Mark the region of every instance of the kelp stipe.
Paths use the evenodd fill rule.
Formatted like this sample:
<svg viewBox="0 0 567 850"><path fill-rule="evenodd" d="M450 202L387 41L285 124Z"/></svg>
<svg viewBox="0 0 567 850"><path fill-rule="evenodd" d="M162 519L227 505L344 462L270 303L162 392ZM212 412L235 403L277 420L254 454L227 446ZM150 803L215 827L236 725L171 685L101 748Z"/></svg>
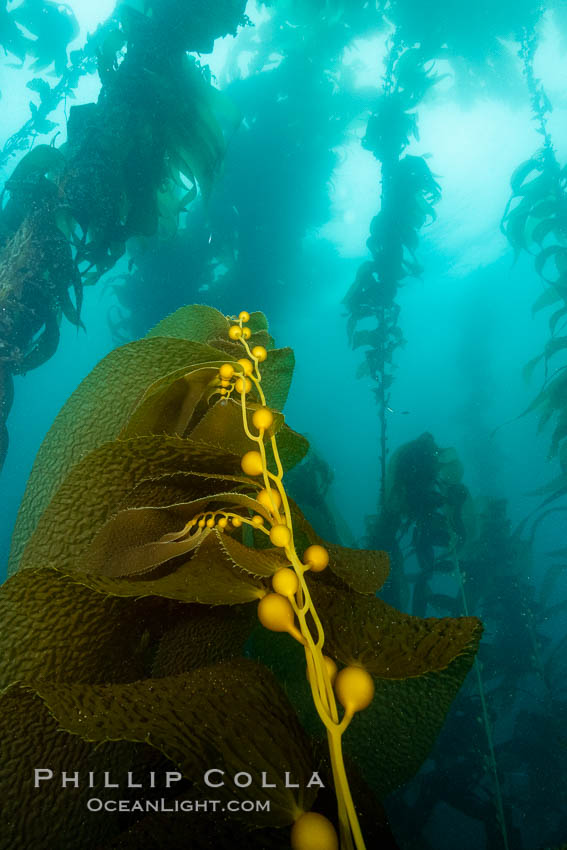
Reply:
<svg viewBox="0 0 567 850"><path fill-rule="evenodd" d="M337 664L323 653L325 634L304 577L306 571L320 572L328 566L329 555L326 549L318 544L311 545L305 551L301 562L294 544L294 532L290 505L283 483L283 470L275 435L270 438L277 474L268 471L263 435L271 428L274 420L263 393L259 365L268 355L262 346L249 347L251 332L245 323L250 319L249 312L242 311L229 330L229 338L240 341L249 357L237 360L237 370L228 362L219 369L220 384L219 393L229 398L234 390L240 395L243 428L249 439L257 443L259 449L247 452L240 461L245 474L262 478L264 487L256 497L269 513L269 531L264 528L264 519L259 513L247 520L233 514L223 514L218 521L244 522L265 533L274 547L282 548L292 568L280 567L272 578L273 593L267 593L259 603L258 616L264 627L277 632L287 632L304 645L309 683L318 715L326 727L338 808L342 848L364 850L365 846L345 770L341 739L355 713L366 708L374 696L373 678L360 666L345 667L337 675ZM298 812L292 835L292 846L298 850L310 847L313 840L323 850L333 850L337 845L333 826L320 815ZM246 414L246 397L253 383L263 405L252 414L252 423L258 433L249 430ZM335 693L344 709L343 719L339 721ZM307 621L308 614L313 619L316 635L315 639ZM299 631L294 622L294 615L299 623ZM205 521L215 523L216 517Z"/></svg>
<svg viewBox="0 0 567 850"><path fill-rule="evenodd" d="M510 846L508 835L508 831L503 801L503 797L498 764L496 758L492 726L488 712L485 687L482 674L482 667L476 656L473 663L482 712L482 721L485 733L488 750L488 758L493 779L496 812L504 850L509 850ZM454 540L452 548L452 557L455 573L457 577L465 616L470 616L463 572L456 544Z"/></svg>
<svg viewBox="0 0 567 850"><path fill-rule="evenodd" d="M366 244L373 258L359 267L354 281L343 301L348 311L347 331L352 348L365 347L365 358L357 372L357 377L369 376L375 385L373 390L378 407L380 460L380 504L385 498L388 445L388 416L394 372L393 358L398 348L406 342L399 321L400 307L396 300L403 280L408 277L418 277L423 270L416 258L420 230L429 222L436 221L434 206L441 198L441 190L423 157L405 154L412 137L419 138L416 108L424 96L442 78L433 72L434 62L424 47L406 47L399 32L394 32L385 62L386 68L381 95L369 120L362 144L381 163L381 187L380 210L370 223L370 235ZM359 323L370 318L375 324L374 328L357 330Z"/></svg>
<svg viewBox="0 0 567 850"><path fill-rule="evenodd" d="M519 53L532 107L533 118L544 145L529 159L518 166L511 177L511 195L503 215L501 227L515 253L515 260L523 251L535 255L534 268L545 287L533 304L532 314L553 307L554 311L549 319L550 338L543 352L528 362L524 368L524 377L529 380L538 366L543 363L543 387L524 413L536 412L540 415L540 430L550 422L554 423L548 457L559 457L562 473L547 489L548 498L544 505L567 493L567 407L565 403L567 382L567 366L563 364L550 370L550 361L566 351L567 337L558 333L567 314L567 248L563 242L567 226L567 167L559 162L548 125L548 115L553 109L540 80L534 74L534 59L537 46L537 36L534 30L525 28Z"/></svg>
<svg viewBox="0 0 567 850"><path fill-rule="evenodd" d="M403 540L408 538L420 571L412 577L411 610L420 616L426 616L428 607L450 611L453 616L470 616L462 558L464 548L474 540L474 515L471 497L463 481L464 468L454 448L439 448L430 434L426 432L417 439L402 445L393 454L387 467L386 486L380 515L366 518L371 545L384 545L392 555L395 571L388 591L399 601L404 598L404 608L410 601L409 581L404 572ZM495 812L504 849L510 847L498 767L486 699L486 690L479 662L475 657L474 666L481 708L481 719L486 739L487 753L484 757L489 766L492 778ZM452 573L459 589L457 595L435 593L431 586L437 576Z"/></svg>

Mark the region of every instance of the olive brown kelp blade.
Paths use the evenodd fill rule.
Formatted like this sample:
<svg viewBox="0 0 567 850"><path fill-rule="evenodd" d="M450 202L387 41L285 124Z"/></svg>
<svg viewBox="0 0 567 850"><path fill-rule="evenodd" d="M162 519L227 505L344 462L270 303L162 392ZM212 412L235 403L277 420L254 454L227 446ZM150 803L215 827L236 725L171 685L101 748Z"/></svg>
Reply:
<svg viewBox="0 0 567 850"><path fill-rule="evenodd" d="M135 412L149 386L182 367L187 371L198 364L230 360L234 358L209 345L207 341L227 331L227 318L212 308L203 306L183 307L159 324L145 339L124 346L112 352L98 364L66 402L41 446L32 470L15 526L8 568L9 575L16 571L24 547L42 512L72 466L86 454L105 442L116 438ZM271 380L270 392L278 409L285 403L293 369L293 356L289 349L273 353L276 363ZM266 326L265 318L260 314L254 314L259 328L263 330Z"/></svg>
<svg viewBox="0 0 567 850"><path fill-rule="evenodd" d="M377 598L363 596L346 587L315 578L312 595L324 627L326 652L342 664L360 665L372 675L375 687L374 699L368 708L355 718L343 737L345 751L355 762L374 791L382 798L410 779L417 771L429 753L445 720L449 708L472 665L482 630L477 618L417 618L397 611ZM306 681L296 673L302 654L301 648L290 642L282 643L271 633L259 628L254 633L250 646L251 655L271 667L286 684L287 693L307 728L317 735L318 725ZM368 746L377 737L376 746Z"/></svg>
<svg viewBox="0 0 567 850"><path fill-rule="evenodd" d="M289 846L291 825L307 816L341 839L341 847L395 846L375 800L411 777L426 757L474 656L482 628L475 618L422 619L402 614L375 597L389 575L387 553L352 549L323 541L285 492L285 472L306 455L308 442L286 425L281 409L291 382L293 353L273 346L262 313L229 318L210 308L191 306L164 320L147 338L119 349L100 363L64 407L40 451L23 504L14 541L12 575L0 589L0 699L2 706L0 765L6 766L0 824L12 847L24 849L22 835L41 848L119 849L163 835L164 819L137 808L125 819L103 816L92 830L82 791L65 819L51 785L32 798L24 771L50 760L54 770L63 769L65 752L75 759L73 770L115 769L121 773L178 770L181 786L162 793L178 805L212 796L201 780L203 766L256 778L255 790L237 784L214 788L219 800L260 798L270 806L253 812L226 812L219 824L203 818L204 846L225 846L229 834L237 846ZM371 698L352 707L349 696L333 685L321 651L323 644L340 677L353 676ZM133 804L143 793L130 788L120 794Z"/></svg>
<svg viewBox="0 0 567 850"><path fill-rule="evenodd" d="M112 352L94 368L64 405L39 449L19 512L13 537L9 566L10 575L16 570L25 544L54 493L73 465L87 453L108 440L115 439L133 411L139 398L153 381L184 363L205 362L218 359L220 353L203 344L173 339L159 338L131 343Z"/></svg>
<svg viewBox="0 0 567 850"><path fill-rule="evenodd" d="M39 682L13 685L0 695L2 768L13 772L15 779L3 794L3 836L14 849L28 847L31 834L37 847L70 847L82 834L81 847L95 847L120 830L120 821L103 817L93 835L85 831L91 820L85 818L86 796L106 796L98 790L82 789L64 815L61 787L40 793L27 778L38 764L48 764L60 773L69 763L87 779L89 770L107 771L117 778L133 767L135 748L138 744L138 776L147 777L154 760L153 747L170 761L168 770L177 770L191 782L193 799L211 795L202 780L208 765L222 765L231 778L241 770L252 774L258 787L264 774L274 777L275 771L286 770L302 790L290 789L278 781L261 793L271 804L266 811L245 815L246 829L285 825L292 823L300 792L305 806L311 806L317 791L306 787L316 767L308 740L284 694L269 670L242 659L172 676L123 684L79 684ZM227 781L224 787L215 789L215 797L226 806L227 801L250 799L250 790ZM44 819L33 819L30 813L38 803L54 816L47 826ZM132 793L122 789L121 798Z"/></svg>

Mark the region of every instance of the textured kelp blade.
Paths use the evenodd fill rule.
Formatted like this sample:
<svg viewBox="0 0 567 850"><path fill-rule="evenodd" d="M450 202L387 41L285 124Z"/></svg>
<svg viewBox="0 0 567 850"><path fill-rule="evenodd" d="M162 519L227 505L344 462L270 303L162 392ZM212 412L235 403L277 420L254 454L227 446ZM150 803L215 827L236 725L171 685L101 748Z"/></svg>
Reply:
<svg viewBox="0 0 567 850"><path fill-rule="evenodd" d="M171 337L205 343L216 337L228 338L228 331L230 324L224 315L212 307L204 305L187 305L179 309L159 322L156 326L149 331L146 338L161 337Z"/></svg>
<svg viewBox="0 0 567 850"><path fill-rule="evenodd" d="M250 314L250 320L246 323L252 334L248 342L250 349L256 345L263 345L267 350L274 349L274 344L273 339L268 332L268 323L265 315L261 312L254 312ZM245 351L241 342L232 341L226 333L218 337L208 339L209 343L219 347L228 352L234 354L236 359L242 356Z"/></svg>
<svg viewBox="0 0 567 850"><path fill-rule="evenodd" d="M471 650L455 658L444 670L405 680L375 679L375 695L371 705L355 717L343 740L345 755L354 760L377 795L382 798L408 781L419 769L429 754L442 727L447 713L471 667L474 652ZM384 730L377 739L376 729ZM369 741L376 741L376 746L369 746Z"/></svg>
<svg viewBox="0 0 567 850"><path fill-rule="evenodd" d="M183 364L213 361L219 358L219 352L205 345L178 339L153 339L134 342L112 352L97 365L67 401L44 440L35 461L18 516L13 538L9 564L9 574L16 570L25 544L52 496L73 465L84 455L107 441L115 439L149 384Z"/></svg>
<svg viewBox="0 0 567 850"><path fill-rule="evenodd" d="M136 745L124 742L104 743L97 747L76 735L64 733L42 699L21 685L15 685L0 695L0 787L2 794L2 847L12 850L54 850L72 850L79 847L107 847L110 839L119 832L121 826L118 814L89 813L86 802L94 792L85 781L76 789L61 789L62 771L78 771L86 777L89 770L101 777L106 770L113 776L124 776L131 767L132 755ZM49 768L53 773L53 779L34 787L34 770L38 768ZM96 788L96 797L110 799L115 791Z"/></svg>
<svg viewBox="0 0 567 850"><path fill-rule="evenodd" d="M384 585L389 573L389 559L387 553L382 551L351 549L334 544L323 542L329 553L329 567L334 573L353 589L360 593L373 595Z"/></svg>
<svg viewBox="0 0 567 850"><path fill-rule="evenodd" d="M376 601L378 613L388 611L394 617L405 617L383 603L332 587L325 588L325 595L313 588L316 582L311 580L312 595L325 630L325 652L342 664L361 660L374 670L375 696L370 706L356 715L342 738L345 753L354 760L377 795L383 797L407 781L414 775L428 755L443 724L448 710L472 665L481 630L480 624L472 618L466 618L462 629L469 634L469 640L455 639L451 648L443 647L439 653L435 652L436 630L429 631L430 640L418 641L415 651L406 629L400 626L398 645L387 631L387 618L376 617L373 630L366 627L352 639L353 620ZM287 693L307 728L315 735L320 734L320 722L313 708L311 694L303 672L305 666L303 649L296 642L280 640L278 636L258 626L249 645L249 654L271 667L285 685ZM381 627L386 629L386 664L378 662L382 638ZM342 596L341 605L333 605L333 597ZM454 622L457 632L459 620Z"/></svg>
<svg viewBox="0 0 567 850"><path fill-rule="evenodd" d="M121 511L102 527L92 543L80 558L78 566L81 571L93 574L117 577L124 576L137 576L151 571L171 560L183 556L187 556L202 543L210 529L198 529L191 535L180 536L185 524L179 510L174 509L161 509L141 508ZM170 534L173 539L163 539Z"/></svg>
<svg viewBox="0 0 567 850"><path fill-rule="evenodd" d="M270 343L272 338L263 339L261 333L249 340L251 348L258 343L268 349L268 357L264 362L259 364L262 388L265 396L267 405L276 410L283 411L291 384L295 362L294 354L292 348L273 349ZM223 340L213 339L210 344L226 352L229 360L249 357L241 344Z"/></svg>
<svg viewBox="0 0 567 850"><path fill-rule="evenodd" d="M205 365L177 370L153 383L147 390L121 432L120 437L124 439L134 436L162 433L184 435L200 404L206 404L205 397L210 384L218 374L218 369L225 361L221 361L216 364Z"/></svg>
<svg viewBox="0 0 567 850"><path fill-rule="evenodd" d="M370 599L319 585L314 593L315 604L324 624L327 652L341 663L361 665L374 676L376 691L372 704L355 718L344 738L345 753L352 756L377 794L382 796L402 784L416 772L428 754L444 722L446 714L473 662L482 630L477 618L422 619L403 614L377 599ZM378 728L384 731L378 746L369 748L368 743Z"/></svg>
<svg viewBox="0 0 567 850"><path fill-rule="evenodd" d="M231 341L228 337L210 339L209 344L225 352L235 359L239 359L247 354L242 342ZM247 342L249 347L252 348L256 345L261 345L268 351L274 349L274 341L270 334L265 330L260 330L253 334Z"/></svg>
<svg viewBox="0 0 567 850"><path fill-rule="evenodd" d="M295 363L294 354L292 348L282 348L269 351L267 359L259 366L262 378L262 387L268 405L277 410L283 411L287 399L292 380Z"/></svg>
<svg viewBox="0 0 567 850"><path fill-rule="evenodd" d="M226 534L217 533L220 546L231 560L241 569L253 575L267 577L271 576L280 568L289 566L289 562L282 549L271 548L267 549L253 549L244 545L237 540Z"/></svg>
<svg viewBox="0 0 567 850"><path fill-rule="evenodd" d="M268 357L264 362L259 364L261 379L262 390L266 399L267 405L275 410L283 411L288 395L291 384L295 362L294 352L291 348L272 349L268 351ZM221 348L236 359L247 357L246 351L240 345L229 342L225 344L218 340L214 340L210 343ZM250 345L260 344L269 349L267 340L251 338Z"/></svg>
<svg viewBox="0 0 567 850"><path fill-rule="evenodd" d="M138 682L126 685L94 686L37 684L37 691L63 729L92 742L125 741L146 742L166 755L189 778L202 777L204 765L215 765L231 776L240 771L246 771L259 778L264 770L268 776L282 776L288 770L305 794L304 808L311 807L316 791L305 788L314 768L309 742L286 696L267 669L252 662L239 659L176 676ZM270 812L246 814L249 823L254 826L291 824L297 802L294 790L283 788L280 780L275 788L263 789L262 796L271 803ZM234 799L250 799L250 789L234 787L227 783L227 787L215 789L215 796L229 795Z"/></svg>
<svg viewBox="0 0 567 850"><path fill-rule="evenodd" d="M250 329L253 335L254 335L262 331L268 331L268 324L267 319L264 313L259 311L254 311L250 313L250 319L246 324Z"/></svg>
<svg viewBox="0 0 567 850"><path fill-rule="evenodd" d="M21 560L21 568L49 564L72 563L91 542L99 529L122 503L128 492L144 479L182 470L202 472L212 475L237 474L241 472L239 459L193 442L176 437L155 435L104 444L83 458L71 471L42 516Z"/></svg>
<svg viewBox="0 0 567 850"><path fill-rule="evenodd" d="M207 474L189 473L179 472L172 475L165 475L142 480L137 486L127 493L124 499L119 505L119 509L134 508L139 508L148 506L165 507L191 502L197 499L231 491L237 492L243 489L250 489L250 480L241 476L234 476L212 477Z"/></svg>
<svg viewBox="0 0 567 850"><path fill-rule="evenodd" d="M183 435L191 434L196 439L202 439L208 442L219 443L219 439L208 439L207 435L211 432L211 418L217 416L224 406L240 404L240 399L220 401L208 411L207 401L212 391L210 385L217 375L220 366L232 358L228 358L191 369L181 369L161 378L149 387L121 433L122 438L153 433L165 433ZM288 393L293 369L293 354L289 348L270 353L270 365L262 381L262 387L269 405L277 411L282 409ZM233 443L242 430L241 412L238 406L239 416L223 422L220 418L215 421L215 432L222 426L225 449L240 453L240 449L230 448L226 440L231 438ZM283 421L281 414L274 413L279 420L269 434L279 430ZM196 428L199 432L198 436L191 433ZM212 413L219 404L219 409Z"/></svg>
<svg viewBox="0 0 567 850"><path fill-rule="evenodd" d="M66 576L53 569L24 570L7 580L0 589L0 690L15 681L43 678L55 681L93 682L102 681L128 681L141 677L145 671L142 650L143 636L148 628L153 629L151 612L146 603L114 598L103 592L95 592L73 577ZM155 617L163 621L164 613L161 603L155 610Z"/></svg>
<svg viewBox="0 0 567 850"><path fill-rule="evenodd" d="M309 443L304 437L291 429L285 424L278 433L277 438L277 443L278 451L284 472L292 468L302 460L306 455L309 449ZM277 469L271 445L267 443L266 448L266 455L268 467L272 472L276 473Z"/></svg>
<svg viewBox="0 0 567 850"><path fill-rule="evenodd" d="M158 336L166 336L186 339L209 343L218 340L234 346L227 335L232 322L215 309L205 305L188 305L180 308L172 314L161 321L147 334L147 338ZM264 340L258 341L262 334L266 334L268 327L265 315L260 312L254 312L250 314L250 320L247 324L252 332L251 343L256 344L264 344ZM244 353L244 349L239 345L235 347L236 359Z"/></svg>
<svg viewBox="0 0 567 850"><path fill-rule="evenodd" d="M183 618L165 633L158 644L151 670L151 677L173 676L200 667L223 661L243 655L244 647L250 633L257 622L256 606L248 604L212 607L196 604L185 604Z"/></svg>
<svg viewBox="0 0 567 850"><path fill-rule="evenodd" d="M325 627L327 651L341 664L358 664L375 676L390 679L406 679L445 669L461 654L470 654L477 646L481 632L480 622L474 617L452 618L419 618L398 611L378 598L366 598L314 581L311 586L314 603Z"/></svg>
<svg viewBox="0 0 567 850"><path fill-rule="evenodd" d="M150 574L141 578L99 576L91 574L83 574L81 579L85 585L104 594L115 596L129 596L138 599L147 596L157 596L184 602L194 602L206 605L228 605L258 601L268 590L261 580L241 571L231 564L225 553L220 547L214 534L210 533L191 559L175 566L169 573L162 575Z"/></svg>
<svg viewBox="0 0 567 850"><path fill-rule="evenodd" d="M210 408L195 427L190 432L191 439L217 447L226 452L230 452L240 457L250 450L258 450L258 444L248 438L243 426L242 408L240 400L228 399L219 401ZM283 425L283 415L274 412L274 423L266 436L276 435ZM248 428L251 434L258 433L251 423L254 410L259 406L255 405L246 411Z"/></svg>
<svg viewBox="0 0 567 850"><path fill-rule="evenodd" d="M374 595L384 584L389 574L389 558L387 553L379 550L370 550L352 549L327 542L318 535L303 515L296 504L291 502L294 527L297 536L308 545L316 543L325 547L329 553L329 569L357 593Z"/></svg>
<svg viewBox="0 0 567 850"><path fill-rule="evenodd" d="M88 547L80 557L76 567L82 571L100 575L115 576L138 575L152 570L168 561L189 553L202 544L210 529L195 528L191 533L187 527L188 521L205 510L213 500L217 509L233 510L238 508L258 512L268 521L269 515L265 508L247 495L224 492L166 508L138 508L121 510L102 526Z"/></svg>

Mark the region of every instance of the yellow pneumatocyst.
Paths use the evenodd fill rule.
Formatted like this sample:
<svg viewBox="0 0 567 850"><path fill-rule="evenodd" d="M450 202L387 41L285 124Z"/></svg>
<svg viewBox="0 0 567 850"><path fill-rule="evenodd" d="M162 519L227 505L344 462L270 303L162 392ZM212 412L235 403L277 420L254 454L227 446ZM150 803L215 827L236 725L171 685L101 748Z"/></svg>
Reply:
<svg viewBox="0 0 567 850"><path fill-rule="evenodd" d="M269 630L279 632L286 632L294 627L294 613L289 601L282 596L276 593L269 593L261 599L258 605L258 616L262 625Z"/></svg>
<svg viewBox="0 0 567 850"><path fill-rule="evenodd" d="M315 544L308 547L305 551L303 557L304 564L314 572L319 572L326 568L329 562L329 555L327 551L322 545Z"/></svg>
<svg viewBox="0 0 567 850"><path fill-rule="evenodd" d="M246 327L245 326L242 330L242 338L246 340L250 339L252 334L250 328Z"/></svg>
<svg viewBox="0 0 567 850"><path fill-rule="evenodd" d="M242 330L239 325L234 325L229 328L228 334L230 339L235 341L240 339L242 335Z"/></svg>
<svg viewBox="0 0 567 850"><path fill-rule="evenodd" d="M316 812L304 812L294 824L291 833L291 844L292 850L338 850L339 845L336 831L332 823L324 816Z"/></svg>
<svg viewBox="0 0 567 850"><path fill-rule="evenodd" d="M235 388L238 393L242 393L246 394L250 392L252 385L250 379L247 377L243 378L238 378L235 383Z"/></svg>
<svg viewBox="0 0 567 850"><path fill-rule="evenodd" d="M277 524L272 527L269 534L270 540L274 546L284 548L291 542L291 533L288 527L282 524Z"/></svg>
<svg viewBox="0 0 567 850"><path fill-rule="evenodd" d="M242 368L242 370L245 376L250 376L253 372L253 364L249 359L245 358L240 358L237 362Z"/></svg>
<svg viewBox="0 0 567 850"><path fill-rule="evenodd" d="M257 501L267 510L271 512L280 508L282 502L279 492L272 488L268 489L263 489L259 491L256 497Z"/></svg>
<svg viewBox="0 0 567 850"><path fill-rule="evenodd" d="M220 377L224 380L229 380L233 377L234 373L234 367L228 363L224 363L219 369L219 373Z"/></svg>
<svg viewBox="0 0 567 850"><path fill-rule="evenodd" d="M373 680L369 673L361 667L349 666L340 671L337 675L334 684L335 691L338 699L347 713L351 714L363 710L370 705L374 696L375 688Z"/></svg>
<svg viewBox="0 0 567 850"><path fill-rule="evenodd" d="M258 430L270 428L273 423L273 414L267 407L261 407L254 411L252 418L252 423Z"/></svg>
<svg viewBox="0 0 567 850"><path fill-rule="evenodd" d="M241 311L238 317L242 322L246 322L250 321L250 315L248 311Z"/></svg>
<svg viewBox="0 0 567 850"><path fill-rule="evenodd" d="M258 345L253 347L251 351L252 355L260 362L264 362L267 357L267 350L262 346Z"/></svg>
<svg viewBox="0 0 567 850"><path fill-rule="evenodd" d="M298 589L299 583L296 573L292 569L284 567L278 570L272 577L272 586L275 592L285 597L294 596Z"/></svg>
<svg viewBox="0 0 567 850"><path fill-rule="evenodd" d="M245 474L251 476L257 476L263 473L262 457L259 452L253 450L244 454L241 460L241 467Z"/></svg>

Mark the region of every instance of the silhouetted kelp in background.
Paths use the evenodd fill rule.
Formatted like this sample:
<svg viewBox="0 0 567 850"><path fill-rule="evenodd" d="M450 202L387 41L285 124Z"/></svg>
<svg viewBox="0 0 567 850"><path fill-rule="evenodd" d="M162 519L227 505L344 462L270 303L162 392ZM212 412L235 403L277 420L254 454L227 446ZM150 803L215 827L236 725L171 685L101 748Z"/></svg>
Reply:
<svg viewBox="0 0 567 850"><path fill-rule="evenodd" d="M255 27L243 30L227 60L222 90L238 108L242 121L227 150L224 166L205 210L192 209L173 240L147 240L132 252L133 272L119 284L120 313L115 309L110 319L122 338L133 338L145 332L159 316L165 305L156 286L156 269L170 276L175 302L165 304L168 310L185 303L188 289L220 307L236 291L243 291L278 315L296 294L300 298L306 275L322 282L326 271L317 264L315 271L303 248L303 238L330 218L330 204L326 189L339 159L336 149L344 140L349 124L370 101L368 94L355 89L352 70L342 63L343 50L353 40L383 27L382 14L363 3L346 7L342 4L279 2L270 6L272 16ZM241 52L249 54L250 74L241 78L236 62ZM190 279L181 273L173 258L190 270ZM335 254L333 269L341 260Z"/></svg>
<svg viewBox="0 0 567 850"><path fill-rule="evenodd" d="M402 2L393 4L395 28L387 56L382 99L370 120L364 143L382 163L382 192L380 212L372 223L368 246L374 259L362 265L345 301L349 312L349 334L353 345L367 347L359 376L371 376L378 406L381 469L377 516L367 519L370 545L383 547L391 554L393 567L387 594L423 617L429 608L466 613L469 607L469 581L481 581L483 562L465 561L476 541L493 570L478 597L472 599L473 610L488 609L488 620L502 638L494 649L494 668L485 681L484 665L476 664L478 707L468 720L481 719L487 739L475 745L484 754L480 771L467 788L454 785L444 795L435 783L435 794L423 789L422 830L434 807L443 799L480 822L487 822L486 847L521 846L521 832L512 815L513 788L502 789L502 761L508 769L511 761L500 753L513 751L514 741L500 730L500 741L495 743L492 728L499 696L493 689L495 675L501 692L512 694L523 676L534 671L544 674L539 653L546 636L534 627L536 617L539 629L566 607L562 601L548 610L535 600L533 586L523 580L527 564L518 554L529 546L520 537L521 528L511 539L514 583L510 591L506 563L499 561L485 547L498 544L495 537L477 541L470 497L461 480L463 471L457 457L450 454L444 476L445 452L439 450L429 433L395 451L388 465L387 415L393 376L393 355L404 340L399 322L400 309L395 300L401 280L421 272L415 258L417 231L426 221L440 190L424 161L414 157L405 158L415 164L409 175L421 175L410 192L394 191L393 171L405 162L400 155L418 125L414 108L435 81L432 59L448 59L461 81L463 65L455 62L459 54L470 52L491 60L486 71L511 58L498 42L505 30L522 42L524 69L547 148L539 161L547 161L562 189L554 192L544 177L527 184L526 197L508 218L510 233L519 234L530 215L548 218L539 227L538 240L562 225L555 217L562 208L564 175L555 165L545 123L547 104L528 64L534 48L528 37L542 13L535 3L516 4L502 17L481 5L449 9L446 3L423 6ZM547 813L559 838L565 828L560 802L563 791L546 785L547 802L541 811ZM522 182L539 167L536 159L519 169L512 184L520 196ZM544 712L534 717L541 731L547 712L557 717L565 708L545 697ZM435 574L453 576L453 595L434 591ZM518 642L530 645L529 663L515 666L508 653L518 651ZM403 570L405 558L414 557L419 567L411 589ZM564 249L551 247L538 257L539 272L552 256L562 263ZM459 776L458 760L447 753L445 775ZM507 628L502 623L508 604L529 623L509 617ZM533 751L527 759L518 758L525 770L538 770ZM500 533L506 535L505 513L496 512ZM548 665L562 651L562 640L547 657ZM553 340L548 355L564 348L563 340ZM489 779L482 792L488 796L479 798L479 775ZM542 296L540 307L559 298L556 293ZM522 604L513 598L518 581L523 588ZM423 835L418 828L408 839L422 844ZM554 394L556 408L565 400L559 391ZM563 423L561 419L554 437L554 449ZM401 83L396 80L397 62L401 65ZM358 321L373 326L355 331ZM557 311L555 322L564 316L564 310ZM562 773L560 761L555 760L559 777ZM546 403L543 393L534 404ZM473 71L477 77L483 70L477 65ZM511 805L503 805L506 791Z"/></svg>
<svg viewBox="0 0 567 850"><path fill-rule="evenodd" d="M412 137L419 137L415 110L423 97L438 79L429 56L420 48L405 48L398 35L394 33L387 59L382 93L368 123L363 144L381 162L381 195L380 210L371 223L367 244L373 259L362 264L344 300L348 313L348 335L353 348L365 347L365 358L357 373L357 377L369 376L375 385L373 389L378 407L381 470L380 477L380 500L384 499L386 483L387 447L387 426L391 384L393 380L393 358L397 348L405 342L399 322L400 307L395 300L402 281L409 276L417 277L421 271L416 256L419 230L427 223L436 219L433 206L440 198L440 189L424 158L403 154ZM357 331L358 323L372 322L372 327Z"/></svg>
<svg viewBox="0 0 567 850"><path fill-rule="evenodd" d="M478 823L478 843L491 848L502 847L502 838L494 812L494 770L497 766L510 847L540 847L542 834L559 841L567 828L563 801L566 791L564 765L564 736L561 730L567 716L563 641L550 638L549 627L567 609L567 602L549 604L559 574L550 567L537 594L532 577L532 536L526 533L525 523L512 530L504 500L479 506L467 518L468 539L462 542L455 554L439 551L435 570L421 594L421 614L463 611L463 597L467 607L481 614L487 630L478 658L479 688L468 679L430 757L431 765L410 786L387 802L401 846L429 846L428 838L436 812L443 803ZM492 758L487 752L486 729L492 736ZM411 576L416 588L423 580L420 572ZM461 826L458 821L448 828L457 835ZM462 727L471 730L464 741ZM452 817L446 812L446 821L451 825Z"/></svg>
<svg viewBox="0 0 567 850"><path fill-rule="evenodd" d="M547 119L552 107L540 81L535 76L533 64L537 40L536 33L525 31L520 53L537 131L542 136L543 146L533 157L518 166L511 179L512 194L502 221L502 229L514 249L516 258L523 251L535 254L534 268L545 287L531 309L534 314L543 309L555 308L549 320L550 338L543 353L532 359L524 368L525 379L530 379L539 364L543 363L544 369L543 387L525 413L538 412L540 419L540 429L553 422L549 457L558 456L562 471L561 476L542 490L548 494L543 506L567 493L567 365L551 368L550 361L555 365L557 356L564 355L567 348L567 336L561 334L567 314L567 248L565 244L567 229L567 165L560 166L549 130Z"/></svg>
<svg viewBox="0 0 567 850"><path fill-rule="evenodd" d="M102 89L97 103L72 107L69 115L66 143L60 148L40 145L25 156L5 185L9 198L0 217L0 362L2 395L2 462L7 446L5 419L9 409L11 374L23 374L47 361L58 347L60 313L79 326L83 286L95 283L123 255L127 239L157 232L160 220L171 221L197 195L197 187L207 195L225 150L224 126L234 128L236 117L210 85L198 63L187 55L187 50L211 50L214 38L234 30L243 20L244 2L234 1L211 13L207 5L186 7L181 2L165 0L142 13L126 4L118 7L113 27L96 55ZM75 302L69 297L69 288L74 290Z"/></svg>

